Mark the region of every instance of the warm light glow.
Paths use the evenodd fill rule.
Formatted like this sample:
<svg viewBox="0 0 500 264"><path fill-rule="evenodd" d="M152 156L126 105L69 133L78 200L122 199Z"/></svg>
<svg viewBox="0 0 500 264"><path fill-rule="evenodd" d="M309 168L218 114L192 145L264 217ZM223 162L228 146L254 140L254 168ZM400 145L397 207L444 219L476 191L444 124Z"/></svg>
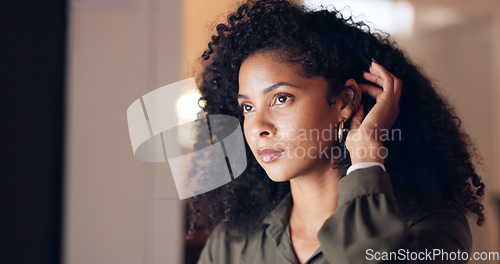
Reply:
<svg viewBox="0 0 500 264"><path fill-rule="evenodd" d="M179 145L186 149L192 149L192 148L196 142L196 132L192 126L187 126L182 124L187 124L192 122L198 119L197 113L201 111L201 109L198 104L198 101L201 96L200 94L194 91L189 91L180 96L176 101L176 107L177 115L178 127L176 127L177 131L177 141Z"/></svg>
<svg viewBox="0 0 500 264"><path fill-rule="evenodd" d="M180 124L196 120L197 118L197 113L201 110L199 106L198 105L198 99L200 98L200 94L195 92L189 92L185 94L179 97L180 98L176 101L176 105L177 115L180 122Z"/></svg>
<svg viewBox="0 0 500 264"><path fill-rule="evenodd" d="M414 20L414 9L411 3L404 1L376 0L304 0L304 4L309 7L315 9L321 6L328 8L334 7L341 12L343 16L347 18L353 15L354 21L360 21L369 22L368 25L372 28L378 29L400 38L410 38L412 33Z"/></svg>

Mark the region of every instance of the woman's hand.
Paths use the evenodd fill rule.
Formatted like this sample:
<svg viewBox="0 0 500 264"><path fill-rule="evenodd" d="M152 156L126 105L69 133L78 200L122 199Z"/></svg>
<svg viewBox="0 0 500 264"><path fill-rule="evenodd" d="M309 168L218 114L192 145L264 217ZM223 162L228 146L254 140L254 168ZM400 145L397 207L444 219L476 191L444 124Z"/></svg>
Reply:
<svg viewBox="0 0 500 264"><path fill-rule="evenodd" d="M369 69L370 72L365 72L363 76L367 80L378 85L366 84L360 84L359 86L362 92L374 98L376 103L363 120L363 105L361 104L352 118L350 131L346 139L346 146L350 153L352 164L363 162L378 162L383 163L386 156L388 155L387 150L382 144L381 136L386 138L399 113L399 103L402 87L402 81L389 72L381 65L373 61Z"/></svg>

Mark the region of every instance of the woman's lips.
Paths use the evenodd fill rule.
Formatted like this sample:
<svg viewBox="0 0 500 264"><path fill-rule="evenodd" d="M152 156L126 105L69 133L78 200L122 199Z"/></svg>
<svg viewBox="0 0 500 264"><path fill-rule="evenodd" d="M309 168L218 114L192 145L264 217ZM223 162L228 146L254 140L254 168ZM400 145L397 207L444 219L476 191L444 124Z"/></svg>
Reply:
<svg viewBox="0 0 500 264"><path fill-rule="evenodd" d="M284 152L284 150L280 149L264 148L262 148L258 150L257 153L260 157L262 161L262 162L267 163L272 162Z"/></svg>

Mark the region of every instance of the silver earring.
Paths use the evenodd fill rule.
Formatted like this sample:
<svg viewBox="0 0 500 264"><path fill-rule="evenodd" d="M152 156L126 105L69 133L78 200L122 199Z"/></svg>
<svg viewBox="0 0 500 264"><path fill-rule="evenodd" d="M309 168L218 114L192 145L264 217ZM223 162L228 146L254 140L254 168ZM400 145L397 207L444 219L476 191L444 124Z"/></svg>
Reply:
<svg viewBox="0 0 500 264"><path fill-rule="evenodd" d="M335 99L333 102L330 102L330 107L333 107L336 103Z"/></svg>

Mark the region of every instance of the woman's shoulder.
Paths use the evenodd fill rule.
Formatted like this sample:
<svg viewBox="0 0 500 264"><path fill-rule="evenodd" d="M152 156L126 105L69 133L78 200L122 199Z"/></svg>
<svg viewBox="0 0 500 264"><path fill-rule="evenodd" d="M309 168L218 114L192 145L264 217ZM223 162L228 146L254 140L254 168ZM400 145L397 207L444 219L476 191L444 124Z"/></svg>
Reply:
<svg viewBox="0 0 500 264"><path fill-rule="evenodd" d="M472 247L472 236L467 218L457 205L443 203L434 206L421 209L411 216L408 223L415 232L417 236L417 241L424 242L419 245L425 245L425 248L432 249L442 249L446 251L455 251L458 249L465 251L470 252Z"/></svg>
<svg viewBox="0 0 500 264"><path fill-rule="evenodd" d="M229 262L232 258L232 254L229 253L234 251L230 248L237 245L233 243L230 243L226 235L226 230L223 223L219 223L213 230L210 235L203 248L199 259L197 264L203 264L223 262Z"/></svg>
<svg viewBox="0 0 500 264"><path fill-rule="evenodd" d="M276 263L280 262L280 254L277 247L286 239L288 222L292 200L290 194L287 194L277 206L262 220L262 224L256 229L249 231L238 230L238 228L229 228L223 223L218 224L212 232L202 251L199 264L212 263ZM291 253L285 247L284 252Z"/></svg>
<svg viewBox="0 0 500 264"><path fill-rule="evenodd" d="M463 211L459 201L437 202L431 205L423 207L408 214L402 217L414 232L418 244L421 249L441 249L450 251L463 250L470 252L472 245L472 237L468 221ZM341 195L339 200L348 204L348 201L357 197L366 197L373 200L375 196L369 194L382 193L388 196L388 200L394 199L389 175L381 168L376 166L372 166L354 171L339 182L339 188ZM384 213L382 217L387 216Z"/></svg>
<svg viewBox="0 0 500 264"><path fill-rule="evenodd" d="M219 223L214 229L208 239L200 255L199 264L212 263L258 263L253 261L262 257L262 245L265 245L263 238L265 234L265 227L251 233L246 233L233 229L228 229L223 223Z"/></svg>

